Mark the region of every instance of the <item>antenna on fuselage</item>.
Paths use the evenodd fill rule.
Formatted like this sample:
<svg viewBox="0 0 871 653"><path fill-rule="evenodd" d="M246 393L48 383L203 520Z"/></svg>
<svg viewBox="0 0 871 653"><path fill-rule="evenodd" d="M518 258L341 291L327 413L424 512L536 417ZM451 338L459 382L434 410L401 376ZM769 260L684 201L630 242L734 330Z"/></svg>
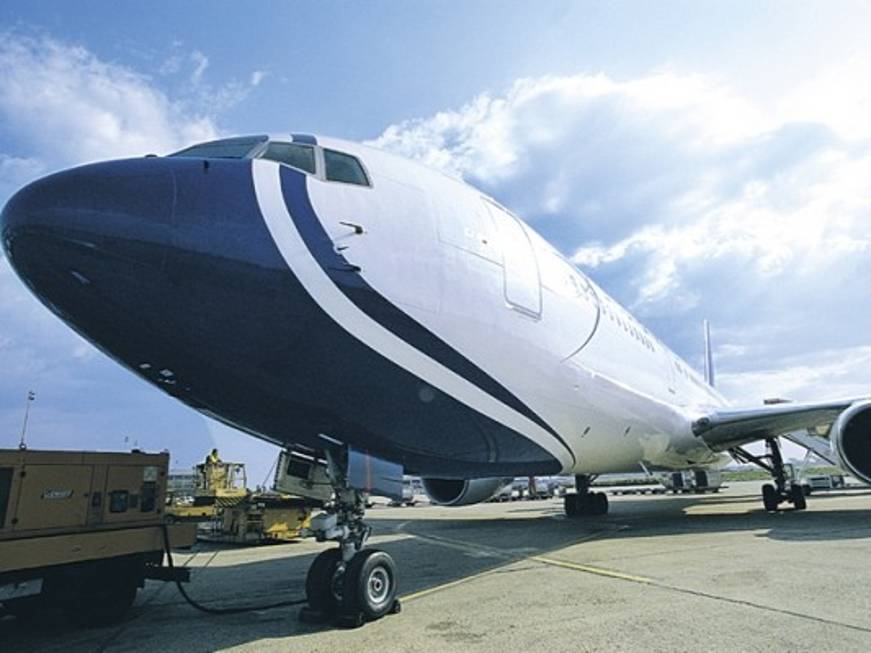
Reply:
<svg viewBox="0 0 871 653"><path fill-rule="evenodd" d="M705 348L704 355L704 376L705 380L711 387L715 387L715 376L711 343L710 332L710 325L707 319L703 320L704 338L704 344Z"/></svg>

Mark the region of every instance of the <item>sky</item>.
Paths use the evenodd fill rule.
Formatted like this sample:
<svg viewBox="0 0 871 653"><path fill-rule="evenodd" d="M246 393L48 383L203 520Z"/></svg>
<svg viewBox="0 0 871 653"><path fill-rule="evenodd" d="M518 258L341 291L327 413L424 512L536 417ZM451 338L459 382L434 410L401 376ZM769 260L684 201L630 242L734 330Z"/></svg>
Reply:
<svg viewBox="0 0 871 653"><path fill-rule="evenodd" d="M214 136L248 133L306 131L372 143L459 175L512 208L692 365L702 367L702 318L711 320L719 387L735 404L758 405L766 396L808 400L867 395L871 389L871 77L870 2L488 2L216 2L5 2L0 6L0 204L27 182L52 171L94 160L167 152ZM27 435L31 447L172 450L174 467L188 467L217 445L225 458L250 462L252 484L265 481L276 450L200 416L120 368L63 325L27 292L4 259L0 263L0 448L18 444L27 391L35 390Z"/></svg>

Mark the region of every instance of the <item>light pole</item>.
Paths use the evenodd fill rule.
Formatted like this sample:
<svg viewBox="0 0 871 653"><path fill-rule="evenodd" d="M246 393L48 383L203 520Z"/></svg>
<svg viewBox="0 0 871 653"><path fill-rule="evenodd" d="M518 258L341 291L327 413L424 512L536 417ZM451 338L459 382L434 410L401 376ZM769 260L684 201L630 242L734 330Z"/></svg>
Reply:
<svg viewBox="0 0 871 653"><path fill-rule="evenodd" d="M35 393L31 389L27 394L25 411L19 447L20 450L26 450L26 430L28 421L30 405L35 399Z"/></svg>

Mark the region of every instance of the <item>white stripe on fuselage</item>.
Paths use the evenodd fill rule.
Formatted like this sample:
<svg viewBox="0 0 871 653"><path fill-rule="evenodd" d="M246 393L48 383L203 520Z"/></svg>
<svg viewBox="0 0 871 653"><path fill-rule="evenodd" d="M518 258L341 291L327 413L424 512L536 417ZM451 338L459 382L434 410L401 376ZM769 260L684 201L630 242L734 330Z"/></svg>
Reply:
<svg viewBox="0 0 871 653"><path fill-rule="evenodd" d="M290 216L282 194L279 164L262 160L252 160L252 173L256 197L266 225L284 260L313 300L338 324L354 337L378 353L432 386L482 414L523 435L547 451L561 464L564 471L572 467L570 454L555 437L540 426L404 341L365 314L339 290L310 253Z"/></svg>

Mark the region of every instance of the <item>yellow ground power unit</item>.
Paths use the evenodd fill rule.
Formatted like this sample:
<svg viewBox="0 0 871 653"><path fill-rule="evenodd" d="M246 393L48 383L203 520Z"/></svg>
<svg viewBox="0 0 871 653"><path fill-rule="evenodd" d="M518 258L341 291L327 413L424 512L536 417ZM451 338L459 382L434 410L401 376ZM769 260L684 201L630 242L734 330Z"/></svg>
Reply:
<svg viewBox="0 0 871 653"><path fill-rule="evenodd" d="M195 542L195 524L164 524L164 513L169 454L12 450L0 450L0 603L9 614L25 615L59 609L81 623L107 623L119 619L133 603L137 591L148 577L160 580L187 580L187 570L181 567L173 571L163 566L165 535L173 547L189 547Z"/></svg>

